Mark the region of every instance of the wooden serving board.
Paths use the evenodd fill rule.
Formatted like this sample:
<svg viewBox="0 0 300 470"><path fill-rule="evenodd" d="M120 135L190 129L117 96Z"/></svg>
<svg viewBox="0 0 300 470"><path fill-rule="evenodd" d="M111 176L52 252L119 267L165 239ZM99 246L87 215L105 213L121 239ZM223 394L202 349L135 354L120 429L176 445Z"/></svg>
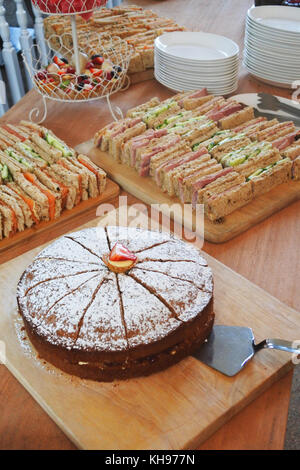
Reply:
<svg viewBox="0 0 300 470"><path fill-rule="evenodd" d="M0 240L0 264L5 262L15 257L24 252L24 246L26 246L26 251L31 249L59 236L68 231L94 218L96 214L97 207L101 204L111 200L119 195L120 189L118 185L108 178L106 188L102 195L95 198L84 201L70 210L65 210L58 219L46 222L42 222L30 228L25 229L23 232L19 232L10 238Z"/></svg>
<svg viewBox="0 0 300 470"><path fill-rule="evenodd" d="M300 199L300 181L296 181L283 184L254 200L249 204L235 211L226 217L222 223L212 222L205 215L204 220L204 227L197 224L196 215L191 211L184 211L185 217L185 223L187 227L192 230L200 229L204 234L205 240L215 243L221 243L229 240L242 233L268 217L292 203ZM178 198L171 197L161 191L152 179L140 177L135 170L117 162L106 153L95 147L92 140L76 146L77 151L87 154L95 163L102 167L113 180L120 184L122 188L148 204L161 204L161 212L174 218L175 221L182 224L183 205ZM174 210L170 213L168 209L171 205Z"/></svg>
<svg viewBox="0 0 300 470"><path fill-rule="evenodd" d="M0 266L0 296L6 300L0 304L0 339L6 343L6 366L31 394L49 415L78 447L84 449L184 449L197 447L235 414L291 369L291 355L280 351L263 350L256 355L237 376L230 378L209 368L193 357L188 357L165 371L146 377L111 383L99 383L80 379L63 373L37 358L28 340L25 336L20 318L17 314L16 297L16 288L18 280L25 268L42 248L42 246ZM215 304L216 324L251 326L257 341L270 337L279 337L292 340L298 338L300 328L299 313L283 304L253 284L209 256L205 256L214 273L215 283ZM99 218L84 227L102 223ZM139 224L142 219L138 213Z"/></svg>

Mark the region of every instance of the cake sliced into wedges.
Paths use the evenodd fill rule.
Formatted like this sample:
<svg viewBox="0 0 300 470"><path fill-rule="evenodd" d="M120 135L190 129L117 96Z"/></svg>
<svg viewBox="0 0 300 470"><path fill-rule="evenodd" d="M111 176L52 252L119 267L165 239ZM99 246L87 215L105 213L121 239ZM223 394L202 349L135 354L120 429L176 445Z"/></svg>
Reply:
<svg viewBox="0 0 300 470"><path fill-rule="evenodd" d="M121 227L100 227L73 233L60 238L40 252L23 274L18 284L17 295L19 310L29 337L39 356L66 372L80 377L101 381L110 381L151 374L167 368L196 351L209 335L214 322L213 303L213 275L205 260L196 248L166 233ZM135 258L132 268L120 273L110 269L105 262L107 254L112 263L123 263L126 257ZM116 255L115 245L123 246Z"/></svg>

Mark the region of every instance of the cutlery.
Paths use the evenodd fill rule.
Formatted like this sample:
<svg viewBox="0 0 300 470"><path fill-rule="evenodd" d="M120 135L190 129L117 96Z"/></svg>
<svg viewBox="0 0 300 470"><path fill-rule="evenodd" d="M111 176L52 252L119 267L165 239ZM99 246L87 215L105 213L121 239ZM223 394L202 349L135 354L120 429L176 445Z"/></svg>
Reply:
<svg viewBox="0 0 300 470"><path fill-rule="evenodd" d="M215 325L208 339L193 356L205 364L222 373L230 377L235 375L240 372L243 368L253 357L257 352L267 348L270 349L276 349L288 352L293 354L300 355L300 340L297 349L296 344L290 341L272 338L263 340L256 345L252 329L247 327L218 325Z"/></svg>
<svg viewBox="0 0 300 470"><path fill-rule="evenodd" d="M291 105L285 103L281 101L276 97L269 94L263 93L259 93L258 96L258 107L264 109L274 111L283 111L296 117L300 118L300 107L298 108Z"/></svg>
<svg viewBox="0 0 300 470"><path fill-rule="evenodd" d="M268 112L261 111L256 108L254 108L254 113L255 117L265 117L270 120L274 119L275 118L280 122L286 122L288 117L286 116L281 116L275 113L266 113ZM291 116L288 118L293 121L296 127L300 127L300 117L299 119L295 117Z"/></svg>

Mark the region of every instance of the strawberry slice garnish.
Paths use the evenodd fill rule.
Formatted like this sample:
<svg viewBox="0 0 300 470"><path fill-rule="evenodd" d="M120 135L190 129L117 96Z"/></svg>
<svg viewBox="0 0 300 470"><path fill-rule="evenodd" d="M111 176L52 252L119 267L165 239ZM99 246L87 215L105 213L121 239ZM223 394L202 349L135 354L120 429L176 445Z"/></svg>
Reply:
<svg viewBox="0 0 300 470"><path fill-rule="evenodd" d="M54 56L53 61L54 63L60 67L64 67L66 66L66 62L62 60L57 56Z"/></svg>
<svg viewBox="0 0 300 470"><path fill-rule="evenodd" d="M126 261L130 260L134 262L137 260L137 256L120 243L118 242L117 242L111 251L109 258L110 261Z"/></svg>
<svg viewBox="0 0 300 470"><path fill-rule="evenodd" d="M103 73L104 72L100 69L94 68L90 68L90 72L91 72L93 76L101 76Z"/></svg>

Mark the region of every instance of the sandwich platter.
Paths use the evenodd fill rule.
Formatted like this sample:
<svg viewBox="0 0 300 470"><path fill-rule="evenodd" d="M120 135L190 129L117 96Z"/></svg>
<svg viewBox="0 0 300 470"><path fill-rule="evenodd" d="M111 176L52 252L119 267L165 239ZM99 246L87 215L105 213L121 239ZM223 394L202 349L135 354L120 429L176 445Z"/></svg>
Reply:
<svg viewBox="0 0 300 470"><path fill-rule="evenodd" d="M188 91L192 88L197 89L206 87L210 93L228 94L236 90L238 82L239 50L237 44L225 37L202 32L174 32L164 34L155 39L155 78L161 83L170 89L177 91Z"/></svg>
<svg viewBox="0 0 300 470"><path fill-rule="evenodd" d="M92 163L90 159L84 155L80 155L49 130L27 121L21 121L19 125L6 124L2 123L0 127L0 259L2 263L11 258L17 256L18 252L24 252L24 244L27 250L42 243L43 237L54 237L63 232L67 223L71 227L93 216L99 204L119 194L119 187L114 183L106 180L106 174L102 169Z"/></svg>
<svg viewBox="0 0 300 470"><path fill-rule="evenodd" d="M244 64L248 71L254 76L263 81L271 82L276 85L287 88L292 88L294 82L300 78L300 57L299 53L300 43L300 10L292 7L280 6L251 7L247 13L246 24L244 58Z"/></svg>
<svg viewBox="0 0 300 470"><path fill-rule="evenodd" d="M145 103L127 111L127 120L107 126L96 134L94 141L84 143L77 147L79 151L87 153L94 162L100 164L121 187L148 204L161 204L167 215L176 201L179 210L171 210L171 216L180 223L183 211L189 207L185 220L189 228L195 230L209 242L220 243L229 240L300 198L300 165L299 116L300 106L290 100L269 95L247 94L233 96L227 99L221 96L208 95L206 89L191 92L180 93L162 102L156 97ZM196 210L196 204L204 204L204 225L200 223ZM114 144L114 138L110 134L118 136ZM123 138L127 139L122 147Z"/></svg>

